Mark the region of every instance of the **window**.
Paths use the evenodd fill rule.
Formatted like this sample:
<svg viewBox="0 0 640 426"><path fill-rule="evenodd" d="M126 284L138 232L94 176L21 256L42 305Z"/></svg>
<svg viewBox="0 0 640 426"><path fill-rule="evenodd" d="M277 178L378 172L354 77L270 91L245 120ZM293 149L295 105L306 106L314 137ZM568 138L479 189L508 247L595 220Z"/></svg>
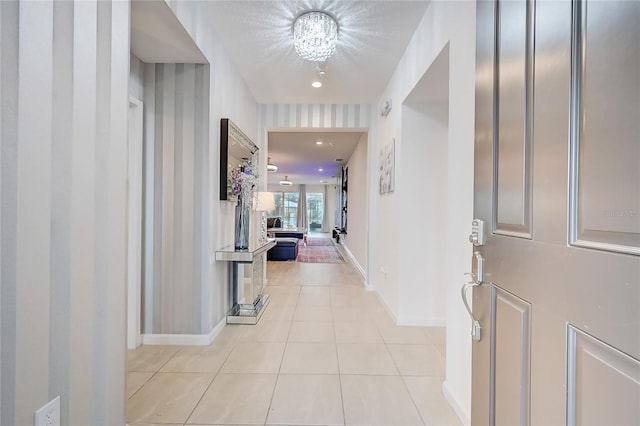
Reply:
<svg viewBox="0 0 640 426"><path fill-rule="evenodd" d="M271 217L276 216L282 217L283 221L283 227L297 227L297 211L299 194L296 192L275 192L274 195L276 209L267 213L267 215Z"/></svg>
<svg viewBox="0 0 640 426"><path fill-rule="evenodd" d="M274 192L275 210L266 213L268 217L281 216L283 220L283 227L297 227L297 217L299 192ZM324 193L307 193L307 216L310 231L322 232L322 227L324 208Z"/></svg>
<svg viewBox="0 0 640 426"><path fill-rule="evenodd" d="M324 204L323 200L324 194L322 193L307 193L307 215L309 226L309 230L318 232L322 231L322 227L324 208Z"/></svg>

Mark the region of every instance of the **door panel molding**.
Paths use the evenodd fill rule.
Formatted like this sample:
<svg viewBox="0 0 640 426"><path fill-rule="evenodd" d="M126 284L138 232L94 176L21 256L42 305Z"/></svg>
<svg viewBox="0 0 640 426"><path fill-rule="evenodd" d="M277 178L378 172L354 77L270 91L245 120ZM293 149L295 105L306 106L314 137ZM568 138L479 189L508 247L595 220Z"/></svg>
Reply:
<svg viewBox="0 0 640 426"><path fill-rule="evenodd" d="M574 0L572 10L572 30L569 179L569 241L571 245L613 252L640 255L640 172L637 167L637 159L640 155L640 143L637 138L637 118L640 113L640 103L629 92L640 85L640 54L637 49L640 37L637 21L640 17L640 2L612 2L605 5L596 2ZM609 104L620 105L618 115L607 114ZM597 62L587 62L587 56L600 58ZM604 168L601 164L614 164L617 166ZM597 7L588 16L586 11Z"/></svg>
<svg viewBox="0 0 640 426"><path fill-rule="evenodd" d="M535 1L519 0L515 1L497 1L496 30L494 64L494 112L493 173L492 180L493 192L493 229L495 234L532 239L532 161L534 70ZM520 47L524 50L525 54L520 61Z"/></svg>
<svg viewBox="0 0 640 426"><path fill-rule="evenodd" d="M594 424L640 425L640 408L637 403L640 399L640 361L628 355L608 344L578 329L571 324L567 324L567 371L566 378L567 400L567 425ZM602 399L596 390L604 388L617 395L615 399L608 398Z"/></svg>
<svg viewBox="0 0 640 426"><path fill-rule="evenodd" d="M531 350L531 304L509 292L493 284L492 289L492 328L491 337L492 341L491 368L491 402L493 407L490 411L490 424L517 424L525 426L530 424Z"/></svg>
<svg viewBox="0 0 640 426"><path fill-rule="evenodd" d="M474 217L494 222L485 245L476 248L485 259L485 283L474 290L474 311L486 332L481 342L472 342L472 425L525 424L558 425L567 423L567 410L572 409L572 424L614 424L610 419L601 420L612 407L631 416L631 423L640 424L634 416L638 408L635 376L622 372L639 368L636 361L629 364L611 346L640 361L640 255L575 247L569 239L569 167L571 127L579 116L571 97L581 93L572 88L573 21L576 3L572 1L540 1L535 3L535 70L532 154L532 221L531 238L508 237L509 229L492 221L499 203L496 178L498 127L497 90L513 92L515 87L497 87L511 82L496 79L496 45L496 0L477 2L476 93L474 171ZM586 180L581 177L582 189L573 193L582 196L582 214L594 199L611 200L613 195L624 201L639 180L612 184L608 172L617 179L638 170L638 151L624 149L617 139L629 140L624 123L640 124L640 111L636 113L640 81L628 76L640 75L640 59L636 60L640 38L628 21L640 19L640 14L620 13L618 8L640 7L640 3L623 1L591 2L587 2L590 18L585 41L587 66L584 75L594 87L583 93L587 114L601 113L589 118L580 148L590 161L575 164L574 172L589 172ZM516 42L522 53L514 58L512 72L519 78L518 99L522 99L526 49L521 35ZM575 324L611 347L604 347L573 331L574 343L568 344L567 324ZM514 182L521 182L521 157L511 170ZM519 20L514 26L522 36L524 5L517 6ZM630 53L619 62L606 60L619 57L612 52L620 49ZM608 241L581 233L580 238L602 244ZM511 117L521 123L523 108L521 104ZM612 74L626 77L605 79L609 67ZM624 153L611 162L610 152ZM569 386L572 393L572 406L567 405ZM518 145L522 153L522 135L520 131ZM627 85L625 92L620 90L620 81ZM605 227L590 227L596 230L612 230ZM508 34L511 30L503 25L501 30ZM636 115L633 119L627 118L630 110ZM611 210L620 207L609 202ZM508 158L503 151L500 160Z"/></svg>

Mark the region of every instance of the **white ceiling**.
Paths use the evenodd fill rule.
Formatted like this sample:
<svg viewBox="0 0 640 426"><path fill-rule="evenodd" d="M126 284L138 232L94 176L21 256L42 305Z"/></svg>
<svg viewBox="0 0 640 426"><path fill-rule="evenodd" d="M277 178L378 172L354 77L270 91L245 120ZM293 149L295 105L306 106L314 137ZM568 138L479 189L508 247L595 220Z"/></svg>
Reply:
<svg viewBox="0 0 640 426"><path fill-rule="evenodd" d="M186 31L179 22L175 15L164 1L152 1L134 0L131 4L131 52L145 63L207 63L206 59Z"/></svg>
<svg viewBox="0 0 640 426"><path fill-rule="evenodd" d="M359 1L343 0L291 0L273 1L233 0L201 1L202 11L208 19L214 32L258 103L295 103L306 104L335 103L377 103L428 5L429 0L402 1L398 0ZM336 158L349 159L362 134L362 132L270 132L268 154L280 168L276 174L269 174L268 183L276 183L286 175L295 183L320 184L320 179L333 183L342 163L336 163ZM181 25L164 1L133 0L131 16L131 51L145 63L175 63L184 62L207 63L206 59ZM322 79L324 86L319 89L311 88L311 82L317 78L317 64L300 58L295 53L291 33L294 19L302 13L311 10L324 10L337 18L339 29L337 52L324 64L327 72ZM322 140L326 143L321 146L314 145L316 140Z"/></svg>
<svg viewBox="0 0 640 426"><path fill-rule="evenodd" d="M209 1L203 3L203 12L207 14L213 30L259 103L374 103L378 101L427 7L428 0L408 1L290 0L286 1L236 1ZM335 54L326 61L327 72L323 79L323 88L313 89L310 84L317 76L316 63L299 58L296 54L293 46L291 30L295 17L308 10L324 10L336 17L339 25L338 45Z"/></svg>
<svg viewBox="0 0 640 426"><path fill-rule="evenodd" d="M268 184L276 184L286 176L295 184L322 184L321 179L329 183L335 183L341 166L346 164L363 134L362 132L270 132L268 140L268 154L271 158L271 162L279 167L278 171L268 175ZM322 141L323 145L317 145L316 141ZM340 158L344 161L335 161ZM319 171L320 167L324 171Z"/></svg>

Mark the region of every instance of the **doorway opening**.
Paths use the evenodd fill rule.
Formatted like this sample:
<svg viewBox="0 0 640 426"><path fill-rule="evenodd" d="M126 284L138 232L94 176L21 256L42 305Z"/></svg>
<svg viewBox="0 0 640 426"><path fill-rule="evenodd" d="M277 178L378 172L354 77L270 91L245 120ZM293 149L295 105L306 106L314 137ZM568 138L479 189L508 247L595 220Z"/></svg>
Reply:
<svg viewBox="0 0 640 426"><path fill-rule="evenodd" d="M402 142L398 165L398 171L405 194L411 194L405 200L401 215L404 224L401 228L400 242L402 247L414 247L418 241L421 250L407 250L402 257L400 300L404 311L397 314L399 322L408 324L412 322L432 326L445 326L447 295L446 284L447 246L446 241L448 222L447 208L449 204L448 193L449 83L449 45L447 44L404 101L402 107Z"/></svg>
<svg viewBox="0 0 640 426"><path fill-rule="evenodd" d="M337 227L342 233L339 244L355 268L366 278L369 239L368 224L369 199L368 194L368 142L369 132L363 128L294 128L292 129L268 129L265 156L279 169L267 175L267 191L275 193L276 211L267 212L268 217L281 216L284 227L302 228L311 235L321 233L323 237L334 238L334 231ZM349 168L349 209L346 208L346 191L344 171ZM278 184L286 175L291 185L283 186ZM349 225L348 231L344 229L348 221Z"/></svg>

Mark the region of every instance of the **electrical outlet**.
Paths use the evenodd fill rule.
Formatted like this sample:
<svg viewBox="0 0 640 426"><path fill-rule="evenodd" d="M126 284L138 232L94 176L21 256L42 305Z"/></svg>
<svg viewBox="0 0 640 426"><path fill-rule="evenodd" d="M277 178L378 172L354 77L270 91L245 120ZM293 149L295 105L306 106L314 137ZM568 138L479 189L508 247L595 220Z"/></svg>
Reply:
<svg viewBox="0 0 640 426"><path fill-rule="evenodd" d="M387 278L387 273L386 269L382 266L380 267L380 271L384 276L386 280Z"/></svg>
<svg viewBox="0 0 640 426"><path fill-rule="evenodd" d="M60 426L60 396L58 396L52 400L39 409L35 413L35 426Z"/></svg>

